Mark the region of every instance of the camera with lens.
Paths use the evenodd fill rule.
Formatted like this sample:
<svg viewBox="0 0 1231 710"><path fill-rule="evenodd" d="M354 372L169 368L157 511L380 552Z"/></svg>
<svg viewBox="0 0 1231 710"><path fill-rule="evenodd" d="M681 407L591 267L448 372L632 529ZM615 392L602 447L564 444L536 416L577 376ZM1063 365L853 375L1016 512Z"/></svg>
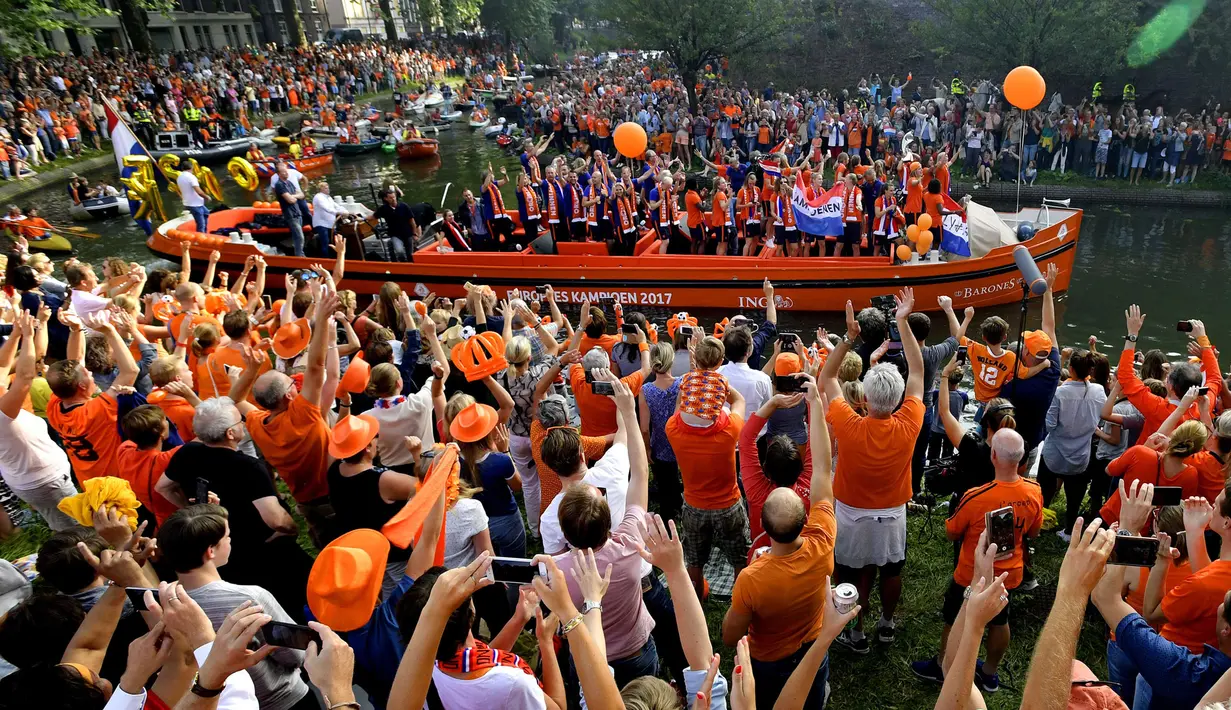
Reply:
<svg viewBox="0 0 1231 710"><path fill-rule="evenodd" d="M887 336L890 344L887 351L879 362L893 363L906 378L908 368L902 350L901 334L897 324L895 315L897 307L896 301L892 295L884 295L871 298L871 305L884 315L887 325Z"/></svg>

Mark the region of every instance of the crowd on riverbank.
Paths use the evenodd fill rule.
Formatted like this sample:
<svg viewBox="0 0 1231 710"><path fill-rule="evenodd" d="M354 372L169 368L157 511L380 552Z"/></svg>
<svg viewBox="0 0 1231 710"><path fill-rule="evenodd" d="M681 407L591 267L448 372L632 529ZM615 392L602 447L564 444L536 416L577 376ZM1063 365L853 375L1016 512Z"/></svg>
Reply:
<svg viewBox="0 0 1231 710"><path fill-rule="evenodd" d="M197 283L187 249L178 271L153 271L112 258L99 267L15 250L7 256L0 363L0 472L5 536L39 516L52 532L34 557L0 562L0 707L74 708L357 708L355 687L377 708L580 707L623 708L821 708L851 657L898 644L902 590L909 507L947 507L946 536L955 542L952 582L935 604L945 622L939 650L911 669L941 687L937 708L984 707L983 694L1000 692L1013 598L1038 584L1029 547L1049 524L1045 509L1063 489L1067 505L1058 535L1067 543L1051 611L1035 647L1023 707L1198 708L1231 699L1231 505L1224 462L1231 453L1231 401L1210 336L1200 320L1181 321L1191 358L1172 361L1137 340L1146 315L1130 306L1119 354L1060 346L1050 268L1039 328L1014 334L1002 319L955 312L949 298L922 305L906 287L891 306L847 310L843 335L779 333L774 284L764 282L765 312L725 318L720 328L680 313L664 325L618 306L584 303L576 323L559 309L551 286L507 293L468 283L465 298L413 297L390 281L368 305L337 285L347 277L345 241L337 239L334 263L288 274L285 298L270 302L262 257L228 275L212 256ZM1116 635L1106 646L1107 683L1074 655L1088 600ZM723 674L701 605L722 588L721 640L738 654L732 673ZM930 341L932 307L944 314L950 335ZM530 661L510 651L522 635L538 654ZM967 397L975 400L975 427L960 421ZM960 389L969 366L975 389Z"/></svg>

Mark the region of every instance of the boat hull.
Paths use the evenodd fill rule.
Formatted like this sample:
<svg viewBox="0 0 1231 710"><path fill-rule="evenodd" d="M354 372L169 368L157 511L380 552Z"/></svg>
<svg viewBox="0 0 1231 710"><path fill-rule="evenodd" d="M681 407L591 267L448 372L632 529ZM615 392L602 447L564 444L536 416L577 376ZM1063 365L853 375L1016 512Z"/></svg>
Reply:
<svg viewBox="0 0 1231 710"><path fill-rule="evenodd" d="M333 153L319 153L313 155L295 159L284 157L290 166L302 172L306 172L323 169L333 163ZM253 167L261 178L269 178L276 173L276 164L274 159L263 160L252 163Z"/></svg>
<svg viewBox="0 0 1231 710"><path fill-rule="evenodd" d="M130 214L130 206L126 197L117 196L94 198L83 201L81 204L74 204L69 209L70 216L75 220L88 220L108 218L123 214Z"/></svg>
<svg viewBox="0 0 1231 710"><path fill-rule="evenodd" d="M938 296L950 296L957 308L1015 303L1021 299L1020 275L1013 259L1013 246L1001 246L980 259L895 266L884 258L761 258L658 255L656 247L637 257L503 253L445 254L420 250L412 263L348 260L342 286L362 294L376 294L385 281L393 281L422 296L430 292L451 297L465 296L465 282L488 283L501 298L511 289L551 283L560 303L577 304L587 300L612 299L628 306L667 308L763 309L766 305L761 285L767 277L775 284L777 308L803 312L842 312L848 299L858 308L869 305L873 297L893 293L905 286L913 287L920 308L934 311ZM1059 267L1057 290L1067 290L1072 271L1083 213L1075 209L1067 217L1041 229L1026 245L1043 271L1053 262ZM192 246L192 255L205 260L213 248L219 248L223 267L238 271L253 248L242 245ZM270 269L279 274L306 267L320 259L283 256L265 256ZM178 258L181 245L158 229L147 243L152 250L170 259Z"/></svg>
<svg viewBox="0 0 1231 710"><path fill-rule="evenodd" d="M378 149L381 145L383 141L379 140L365 141L357 144L347 143L339 143L334 148L335 153L342 155L356 155L370 152Z"/></svg>
<svg viewBox="0 0 1231 710"><path fill-rule="evenodd" d="M436 155L438 151L438 142L433 139L413 139L398 143L396 148L398 156L403 159L420 159L429 158Z"/></svg>

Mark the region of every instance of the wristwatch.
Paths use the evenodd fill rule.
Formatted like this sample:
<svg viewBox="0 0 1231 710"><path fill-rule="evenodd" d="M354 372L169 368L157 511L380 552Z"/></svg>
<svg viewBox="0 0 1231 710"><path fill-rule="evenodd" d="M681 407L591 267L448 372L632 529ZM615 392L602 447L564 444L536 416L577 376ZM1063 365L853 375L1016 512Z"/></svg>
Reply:
<svg viewBox="0 0 1231 710"><path fill-rule="evenodd" d="M195 678L190 690L192 694L196 695L203 698L211 698L216 697L222 693L225 686L214 689L208 689L199 684L199 673Z"/></svg>
<svg viewBox="0 0 1231 710"><path fill-rule="evenodd" d="M853 346L856 342L847 335L848 334L843 334L842 341L845 344L849 346Z"/></svg>
<svg viewBox="0 0 1231 710"><path fill-rule="evenodd" d="M1124 339L1129 342L1135 342L1138 340L1138 336L1133 334L1127 334Z"/></svg>
<svg viewBox="0 0 1231 710"><path fill-rule="evenodd" d="M581 610L582 615L586 615L592 611L602 611L602 606L601 602L597 602L586 600Z"/></svg>

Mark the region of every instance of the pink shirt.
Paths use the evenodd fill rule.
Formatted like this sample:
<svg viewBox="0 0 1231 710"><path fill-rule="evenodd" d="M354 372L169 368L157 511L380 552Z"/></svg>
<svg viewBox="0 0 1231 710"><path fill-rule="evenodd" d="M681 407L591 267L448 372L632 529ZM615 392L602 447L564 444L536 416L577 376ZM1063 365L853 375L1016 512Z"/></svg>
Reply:
<svg viewBox="0 0 1231 710"><path fill-rule="evenodd" d="M633 541L641 541L636 522L646 516L645 510L635 506L628 506L620 523L612 531L610 540L594 553L598 570L603 574L608 564L612 565L611 583L603 599L602 617L608 660L615 661L627 658L638 652L647 641L655 625L642 599L642 560ZM570 572L573 563L569 553L555 557L558 565L564 573L573 602L580 611L584 601L580 590Z"/></svg>

